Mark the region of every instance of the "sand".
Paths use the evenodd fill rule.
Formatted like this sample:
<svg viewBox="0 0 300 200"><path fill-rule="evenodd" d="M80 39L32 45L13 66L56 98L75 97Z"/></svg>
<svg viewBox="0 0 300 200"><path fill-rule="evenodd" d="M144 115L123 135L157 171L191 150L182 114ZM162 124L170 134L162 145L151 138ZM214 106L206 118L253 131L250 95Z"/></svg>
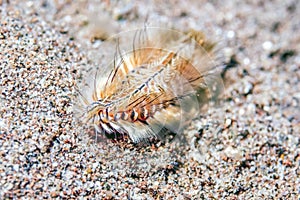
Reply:
<svg viewBox="0 0 300 200"><path fill-rule="evenodd" d="M1 0L0 5L0 140L0 199L35 199L50 198L83 199L300 199L300 54L300 3L296 0L276 1L175 1L171 4L160 1L104 1L100 3L92 0L72 1L11 1ZM145 24L179 29L184 31L190 29L202 30L222 43L222 50L229 64L223 71L224 90L218 106L210 106L209 110L193 121L176 141L162 145L158 144L147 146L114 143L110 141L95 143L88 133L93 131L74 118L73 107L76 101L76 90L78 83L88 74L88 70L100 65L101 60L98 56L102 41L111 35L123 31L143 27Z"/></svg>

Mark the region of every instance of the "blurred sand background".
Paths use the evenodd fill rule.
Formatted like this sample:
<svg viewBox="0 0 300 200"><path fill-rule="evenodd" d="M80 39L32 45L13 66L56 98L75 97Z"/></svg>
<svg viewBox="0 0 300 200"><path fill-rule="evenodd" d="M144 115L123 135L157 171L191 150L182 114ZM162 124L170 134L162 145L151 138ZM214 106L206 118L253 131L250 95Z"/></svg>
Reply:
<svg viewBox="0 0 300 200"><path fill-rule="evenodd" d="M298 0L250 1L206 1L202 0L174 1L144 1L46 0L36 1L0 0L0 195L1 199L40 199L45 198L90 199L300 199L300 19L300 4ZM75 101L75 87L78 81L88 74L88 70L96 66L101 62L96 52L102 51L101 44L107 37L118 32L142 27L146 24L174 28L184 31L191 29L202 30L213 38L218 38L224 47L222 51L226 56L229 64L224 73L224 84L225 88L220 105L211 108L199 118L194 120L184 133L184 142L142 148L128 147L112 143L94 143L87 133L86 127L81 126L73 115L73 105Z"/></svg>

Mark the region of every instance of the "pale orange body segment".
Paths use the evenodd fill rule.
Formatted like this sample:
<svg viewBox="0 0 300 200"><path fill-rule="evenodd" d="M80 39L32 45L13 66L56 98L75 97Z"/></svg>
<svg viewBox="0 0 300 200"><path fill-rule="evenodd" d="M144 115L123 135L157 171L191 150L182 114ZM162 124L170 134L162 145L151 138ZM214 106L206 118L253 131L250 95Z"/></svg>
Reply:
<svg viewBox="0 0 300 200"><path fill-rule="evenodd" d="M119 58L111 71L104 84L95 87L92 99L94 101L87 108L85 115L87 121L91 120L95 126L97 131L104 133L109 137L114 138L127 134L135 142L152 137L158 136L161 131L167 129L173 132L177 132L181 130L184 123L195 117L199 113L201 105L200 101L206 102L209 98L210 92L205 79L206 74L193 65L193 60L197 58L193 53L202 53L194 51L193 46L200 45L196 42L191 44L193 38L184 34L184 39L180 38L174 41L180 44L174 49L179 51L161 49L156 47L152 40L147 40L145 45L135 49ZM183 57L186 53L180 53L181 48L185 48L186 41L191 49L185 50L192 55L187 59ZM202 58L195 62L196 63L207 60ZM201 64L209 65L206 62ZM209 66L204 67L209 69Z"/></svg>

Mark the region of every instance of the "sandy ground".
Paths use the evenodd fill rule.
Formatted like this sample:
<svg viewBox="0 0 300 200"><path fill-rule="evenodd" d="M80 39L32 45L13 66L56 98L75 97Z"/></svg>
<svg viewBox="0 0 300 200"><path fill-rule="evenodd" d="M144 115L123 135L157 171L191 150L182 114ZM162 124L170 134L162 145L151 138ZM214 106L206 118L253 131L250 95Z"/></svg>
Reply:
<svg viewBox="0 0 300 200"><path fill-rule="evenodd" d="M300 4L298 0L276 1L172 1L172 4L161 1L104 1L100 3L86 0L78 1L16 1L0 0L1 8L0 45L0 199L38 198L95 199L300 199L300 54ZM195 119L183 134L184 140L160 146L137 147L133 145L122 145L110 142L104 143L97 143L87 134L88 130L74 118L73 113L77 83L87 74L88 69L95 67L100 62L96 52L102 51L100 42L112 34L138 27L142 27L146 24L176 28L182 30L199 29L220 40L229 63L223 74L225 89L219 106L211 107L208 112Z"/></svg>

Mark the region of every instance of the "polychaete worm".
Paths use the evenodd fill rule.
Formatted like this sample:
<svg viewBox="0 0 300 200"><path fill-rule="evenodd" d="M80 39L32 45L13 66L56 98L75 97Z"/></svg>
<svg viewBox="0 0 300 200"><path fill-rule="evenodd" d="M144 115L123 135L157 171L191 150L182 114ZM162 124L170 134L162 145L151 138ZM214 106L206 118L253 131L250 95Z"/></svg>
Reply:
<svg viewBox="0 0 300 200"><path fill-rule="evenodd" d="M216 44L206 39L202 32L193 30L182 32L171 29L155 28L146 27L141 29L121 33L104 42L100 50L106 53L102 58L103 63L95 73L94 79L87 81L86 86L81 88L80 96L81 102L80 110L83 121L95 127L95 131L116 140L128 137L135 143L153 138L162 138L169 133L179 134L187 124L201 113L208 101L220 93L222 85L218 70L222 64L218 59L215 49Z"/></svg>

